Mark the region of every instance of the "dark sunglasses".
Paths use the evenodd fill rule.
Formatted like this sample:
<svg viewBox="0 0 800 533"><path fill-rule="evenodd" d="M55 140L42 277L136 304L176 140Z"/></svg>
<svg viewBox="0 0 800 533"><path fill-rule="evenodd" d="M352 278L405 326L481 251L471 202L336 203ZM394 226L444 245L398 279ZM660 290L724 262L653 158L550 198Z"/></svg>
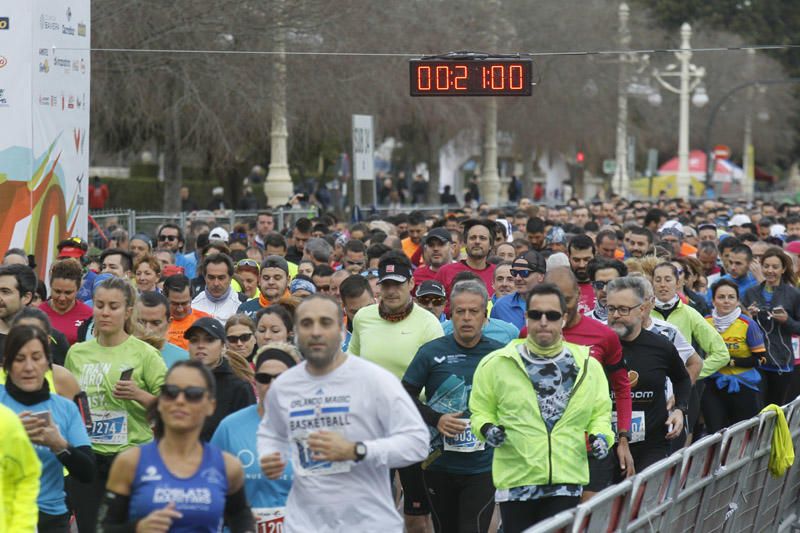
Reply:
<svg viewBox="0 0 800 533"><path fill-rule="evenodd" d="M599 290L604 290L608 283L608 281L594 281L591 283L593 288Z"/></svg>
<svg viewBox="0 0 800 533"><path fill-rule="evenodd" d="M252 338L253 334L251 333L246 333L239 335L228 335L226 338L229 344L234 344L239 342L246 343Z"/></svg>
<svg viewBox="0 0 800 533"><path fill-rule="evenodd" d="M266 385L270 384L276 378L282 374L280 373L276 374L272 374L261 372L259 372L254 375L256 382Z"/></svg>
<svg viewBox="0 0 800 533"><path fill-rule="evenodd" d="M417 302L423 305L427 305L440 306L445 305L447 299L440 297L420 297Z"/></svg>
<svg viewBox="0 0 800 533"><path fill-rule="evenodd" d="M170 242L175 241L179 238L178 237L173 235L159 235L158 238L159 241L168 241Z"/></svg>
<svg viewBox="0 0 800 533"><path fill-rule="evenodd" d="M357 261L346 259L344 261L346 265L360 266L364 266L365 262L366 261Z"/></svg>
<svg viewBox="0 0 800 533"><path fill-rule="evenodd" d="M528 278L532 272L531 270L526 270L512 269L511 268L510 273L512 277L520 277L524 279Z"/></svg>
<svg viewBox="0 0 800 533"><path fill-rule="evenodd" d="M527 317L532 320L536 321L540 321L543 316L550 322L555 322L561 320L563 316L563 313L556 311L548 311L544 312L532 309L527 311Z"/></svg>
<svg viewBox="0 0 800 533"><path fill-rule="evenodd" d="M161 387L161 396L170 400L176 400L182 392L187 402L195 403L199 402L204 398L207 391L206 387L191 386L184 388L182 388L176 385L166 384Z"/></svg>

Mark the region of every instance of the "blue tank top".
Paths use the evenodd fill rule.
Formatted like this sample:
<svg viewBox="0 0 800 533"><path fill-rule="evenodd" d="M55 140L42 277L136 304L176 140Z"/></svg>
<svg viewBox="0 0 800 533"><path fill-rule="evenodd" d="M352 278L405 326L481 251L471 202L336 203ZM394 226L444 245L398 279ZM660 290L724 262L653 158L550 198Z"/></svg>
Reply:
<svg viewBox="0 0 800 533"><path fill-rule="evenodd" d="M168 470L161 457L157 445L157 441L140 446L141 451L131 492L129 515L131 522L143 518L153 511L164 508L169 502L175 502L177 511L183 514L182 518L174 521L170 529L170 533L187 532L221 532L228 484L223 455L219 449L207 443L203 443L203 459L197 471L189 478L181 478L174 475Z"/></svg>

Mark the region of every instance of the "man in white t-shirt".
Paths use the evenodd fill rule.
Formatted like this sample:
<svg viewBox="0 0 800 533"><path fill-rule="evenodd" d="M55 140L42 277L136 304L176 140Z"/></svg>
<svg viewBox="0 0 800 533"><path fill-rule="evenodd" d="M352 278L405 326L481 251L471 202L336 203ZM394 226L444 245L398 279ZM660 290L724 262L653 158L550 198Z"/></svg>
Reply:
<svg viewBox="0 0 800 533"><path fill-rule="evenodd" d="M285 372L272 385L265 400L267 409L258 430L258 448L262 470L269 479L277 479L282 473L290 458L296 475L287 502L284 529L286 533L314 531L319 532L350 531L385 533L403 531L403 522L394 505L389 482L389 470L422 461L428 454L428 430L410 397L391 373L362 358L347 355L341 351L343 312L337 302L328 296L312 295L299 304L295 316L295 336L305 361Z"/></svg>

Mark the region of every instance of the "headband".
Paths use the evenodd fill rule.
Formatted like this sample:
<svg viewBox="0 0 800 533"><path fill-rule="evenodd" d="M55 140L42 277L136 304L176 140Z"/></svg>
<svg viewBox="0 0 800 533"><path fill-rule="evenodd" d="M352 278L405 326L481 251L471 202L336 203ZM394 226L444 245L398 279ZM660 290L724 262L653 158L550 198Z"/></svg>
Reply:
<svg viewBox="0 0 800 533"><path fill-rule="evenodd" d="M316 293L316 287L312 282L305 279L297 278L291 281L289 288L291 294L299 290L305 290L312 294Z"/></svg>
<svg viewBox="0 0 800 533"><path fill-rule="evenodd" d="M269 360L276 360L283 363L290 368L297 364L294 358L292 358L286 351L276 348L268 348L258 353L256 360L256 370L265 362Z"/></svg>

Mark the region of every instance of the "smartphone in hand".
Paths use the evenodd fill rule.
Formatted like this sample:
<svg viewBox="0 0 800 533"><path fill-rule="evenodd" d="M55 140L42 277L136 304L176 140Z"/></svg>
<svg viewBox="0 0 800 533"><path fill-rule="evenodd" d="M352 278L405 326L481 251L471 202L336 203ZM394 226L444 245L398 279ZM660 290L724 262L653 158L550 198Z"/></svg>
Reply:
<svg viewBox="0 0 800 533"><path fill-rule="evenodd" d="M39 412L35 412L30 414L29 416L32 417L37 418L43 421L44 421L45 425L50 425L51 423L51 413L48 411L41 411Z"/></svg>
<svg viewBox="0 0 800 533"><path fill-rule="evenodd" d="M130 367L130 369L125 370L121 373L120 380L123 381L127 381L131 380L134 369Z"/></svg>

